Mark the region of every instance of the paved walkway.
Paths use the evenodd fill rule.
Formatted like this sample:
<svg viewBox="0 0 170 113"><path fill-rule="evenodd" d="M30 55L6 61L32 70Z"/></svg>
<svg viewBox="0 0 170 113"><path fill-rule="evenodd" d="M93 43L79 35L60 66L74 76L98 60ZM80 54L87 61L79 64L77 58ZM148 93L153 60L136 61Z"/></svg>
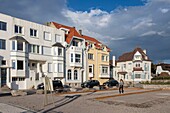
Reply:
<svg viewBox="0 0 170 113"><path fill-rule="evenodd" d="M22 108L18 106L13 106L8 104L0 103L0 113L2 112L3 113L36 113L32 111L27 109Z"/></svg>

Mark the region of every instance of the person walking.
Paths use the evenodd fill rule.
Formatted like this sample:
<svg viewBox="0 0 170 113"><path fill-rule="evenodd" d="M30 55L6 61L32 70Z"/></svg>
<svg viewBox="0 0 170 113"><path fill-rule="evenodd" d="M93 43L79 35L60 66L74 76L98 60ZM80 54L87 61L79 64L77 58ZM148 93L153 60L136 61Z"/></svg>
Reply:
<svg viewBox="0 0 170 113"><path fill-rule="evenodd" d="M120 95L121 93L125 93L124 92L123 88L124 82L121 78L120 80L119 87L119 91Z"/></svg>

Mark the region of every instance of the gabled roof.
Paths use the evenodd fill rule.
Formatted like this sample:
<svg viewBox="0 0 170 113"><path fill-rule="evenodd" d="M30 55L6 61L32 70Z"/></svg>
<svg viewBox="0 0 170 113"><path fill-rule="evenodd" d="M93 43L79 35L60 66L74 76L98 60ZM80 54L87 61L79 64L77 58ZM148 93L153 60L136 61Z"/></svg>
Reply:
<svg viewBox="0 0 170 113"><path fill-rule="evenodd" d="M52 22L55 27L59 29L61 28L65 28L69 30L69 32L70 33L66 34L66 41L69 45L71 41L73 37L74 36L82 38L81 37L81 36L77 31L75 28L76 27L71 27L67 26L54 22Z"/></svg>
<svg viewBox="0 0 170 113"><path fill-rule="evenodd" d="M104 45L96 39L92 37L80 34L81 33L78 33L76 29L74 28L76 27L71 27L64 25L54 22L51 23L57 28L60 29L60 28L64 28L69 30L69 32L70 33L66 34L66 42L69 44L71 41L73 37L74 36L79 37L84 39L95 43L95 47L98 49L102 49L102 46L100 45ZM110 51L110 47L109 49L106 45L107 51Z"/></svg>
<svg viewBox="0 0 170 113"><path fill-rule="evenodd" d="M163 70L165 70L170 71L170 64L161 63L156 66L161 66Z"/></svg>
<svg viewBox="0 0 170 113"><path fill-rule="evenodd" d="M131 52L129 52L125 53L119 57L118 62L128 61L132 61L135 53L138 51L142 56L142 60L149 61L149 59L146 54L145 54L141 48L136 48Z"/></svg>

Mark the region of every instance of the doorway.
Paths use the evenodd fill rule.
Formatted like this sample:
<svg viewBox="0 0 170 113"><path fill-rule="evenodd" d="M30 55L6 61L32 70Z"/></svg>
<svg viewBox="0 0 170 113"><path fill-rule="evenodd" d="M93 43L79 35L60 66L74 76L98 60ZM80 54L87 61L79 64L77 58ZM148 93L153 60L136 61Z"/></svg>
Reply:
<svg viewBox="0 0 170 113"><path fill-rule="evenodd" d="M1 87L5 86L6 85L7 77L6 78L7 74L7 69L5 68L1 68Z"/></svg>

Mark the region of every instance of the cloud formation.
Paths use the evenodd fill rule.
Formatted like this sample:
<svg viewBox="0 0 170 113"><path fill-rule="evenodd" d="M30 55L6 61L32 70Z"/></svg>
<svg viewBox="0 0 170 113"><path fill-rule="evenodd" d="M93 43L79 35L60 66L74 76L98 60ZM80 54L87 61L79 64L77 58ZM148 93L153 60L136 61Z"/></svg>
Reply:
<svg viewBox="0 0 170 113"><path fill-rule="evenodd" d="M120 7L109 12L98 9L93 8L89 11L74 11L67 7L67 1L65 0L34 0L0 0L0 12L24 19L40 23L44 23L48 21L54 21L71 26L75 26L79 29L82 29L84 34L87 35L92 36L110 47L112 51L111 54L112 55L120 56L123 52L127 52L132 50L136 47L140 47L148 50L148 54L153 61L157 61L170 60L170 10L170 0L143 0L147 1L145 5L141 6Z"/></svg>
<svg viewBox="0 0 170 113"><path fill-rule="evenodd" d="M123 52L127 52L132 50L136 47L141 47L148 50L148 53L152 60L157 61L161 61L170 59L170 54L166 54L170 52L170 39L170 11L169 13L170 5L170 0L148 0L148 2L143 6L133 7L119 8L114 10L110 12L103 11L99 9L92 9L88 12L74 11L68 10L63 12L63 13L67 19L68 17L70 21L71 22L76 26L79 28L83 29L85 34L90 35L96 37L101 41L106 44L108 44L112 51L111 55L116 55L117 57L123 53ZM156 41L157 43L154 42Z"/></svg>

